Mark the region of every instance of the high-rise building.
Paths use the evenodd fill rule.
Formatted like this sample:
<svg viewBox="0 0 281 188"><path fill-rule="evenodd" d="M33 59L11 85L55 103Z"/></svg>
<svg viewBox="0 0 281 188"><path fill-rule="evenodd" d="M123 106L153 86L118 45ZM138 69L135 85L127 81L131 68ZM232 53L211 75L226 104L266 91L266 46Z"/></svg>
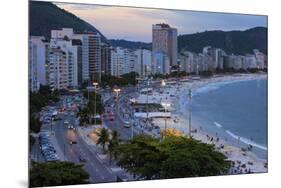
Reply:
<svg viewBox="0 0 281 188"><path fill-rule="evenodd" d="M77 39L72 39L74 35L72 29L68 29L64 28L61 30L52 30L51 33L50 49L59 49L65 53L65 55L67 66L67 73L68 75L67 80L67 87L74 88L78 87L78 63L79 59L81 62L81 54L79 54L79 51L81 47L81 42L80 40L80 45Z"/></svg>
<svg viewBox="0 0 281 188"><path fill-rule="evenodd" d="M159 52L161 53L165 53L169 60L171 66L173 65L177 65L177 29L171 27L167 24L156 24L152 26L152 59L153 67L155 67L156 61L156 56ZM153 73L157 72L153 69Z"/></svg>
<svg viewBox="0 0 281 188"><path fill-rule="evenodd" d="M243 69L247 69L251 68L249 69L253 68L257 68L257 60L255 56L256 55L250 54L246 54L243 62Z"/></svg>
<svg viewBox="0 0 281 188"><path fill-rule="evenodd" d="M29 75L30 87L32 91L38 91L40 85L46 85L47 83L47 77L46 66L48 62L48 44L43 36L31 36L29 40Z"/></svg>
<svg viewBox="0 0 281 188"><path fill-rule="evenodd" d="M196 63L195 58L195 54L191 52L187 51L182 51L184 52L181 52L179 57L180 61L180 71L183 71L189 73L195 72L197 64Z"/></svg>
<svg viewBox="0 0 281 188"><path fill-rule="evenodd" d="M83 75L82 68L82 41L79 39L72 39L72 46L74 47L74 51L75 49L77 56L76 54L77 62L77 67L76 65L77 69L76 71L77 73L77 82L78 86L82 86L81 85L83 82L82 73Z"/></svg>
<svg viewBox="0 0 281 188"><path fill-rule="evenodd" d="M49 63L48 70L49 68L48 80L48 84L52 90L58 89L58 90L62 89L66 89L69 85L68 73L68 69L67 54L62 50L58 47L56 48L50 48L49 55Z"/></svg>
<svg viewBox="0 0 281 188"><path fill-rule="evenodd" d="M110 75L111 73L111 52L112 48L107 44L103 43L101 43L101 74Z"/></svg>
<svg viewBox="0 0 281 188"><path fill-rule="evenodd" d="M136 57L135 67L134 71L140 75L138 76L145 77L146 77L151 74L152 69L151 60L151 51L146 49L138 49L134 51L136 52L135 53Z"/></svg>
<svg viewBox="0 0 281 188"><path fill-rule="evenodd" d="M111 75L115 76L119 76L118 77L124 74L129 73L131 69L130 62L129 54L129 50L121 47L115 47L111 52Z"/></svg>
<svg viewBox="0 0 281 188"><path fill-rule="evenodd" d="M253 51L257 61L257 65L258 67L256 68L260 69L264 69L265 67L265 55L263 53L256 49L253 50Z"/></svg>
<svg viewBox="0 0 281 188"><path fill-rule="evenodd" d="M170 72L170 60L168 55L167 55L163 52L158 52L157 54L156 52L154 59L155 57L155 67L153 68L155 72L153 73L156 74L169 74Z"/></svg>
<svg viewBox="0 0 281 188"><path fill-rule="evenodd" d="M76 37L80 37L82 41L82 73L83 81L89 81L89 83L95 81L99 81L101 78L101 38L99 34L91 32L92 33L87 32L89 33L82 33L76 36Z"/></svg>

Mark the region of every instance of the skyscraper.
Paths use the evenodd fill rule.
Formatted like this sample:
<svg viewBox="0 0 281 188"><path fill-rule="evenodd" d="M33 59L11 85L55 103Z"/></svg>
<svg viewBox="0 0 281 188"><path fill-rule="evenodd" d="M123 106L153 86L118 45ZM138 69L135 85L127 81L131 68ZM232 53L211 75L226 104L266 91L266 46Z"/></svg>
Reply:
<svg viewBox="0 0 281 188"><path fill-rule="evenodd" d="M102 43L101 44L101 73L106 75L110 75L111 73L111 48L108 44Z"/></svg>
<svg viewBox="0 0 281 188"><path fill-rule="evenodd" d="M74 38L79 39L82 41L82 78L84 82L87 81L90 83L94 81L99 81L101 77L101 37L98 33L90 32L83 32L85 33L81 33L75 34Z"/></svg>
<svg viewBox="0 0 281 188"><path fill-rule="evenodd" d="M156 56L159 52L163 53L168 56L169 62L170 62L170 66L175 65L177 65L177 29L171 27L167 24L161 23L163 24L156 24L152 26L152 61L154 69L153 72L155 74Z"/></svg>

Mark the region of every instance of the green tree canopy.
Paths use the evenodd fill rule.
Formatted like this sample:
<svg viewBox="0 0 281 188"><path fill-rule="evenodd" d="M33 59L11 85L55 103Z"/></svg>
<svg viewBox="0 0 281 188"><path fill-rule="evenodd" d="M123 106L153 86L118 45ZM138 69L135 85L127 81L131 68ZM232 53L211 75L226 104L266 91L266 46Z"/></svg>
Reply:
<svg viewBox="0 0 281 188"><path fill-rule="evenodd" d="M99 139L98 137L97 144L100 145L98 144L102 145L104 153L105 151L105 146L106 144L109 140L109 133L107 129L103 128L100 130L100 133L98 133Z"/></svg>
<svg viewBox="0 0 281 188"><path fill-rule="evenodd" d="M80 184L84 184L88 183L89 175L82 167L82 165L77 165L73 163L69 162L49 162L40 164L40 163L33 162L32 165L30 172L30 184L32 187L49 186L71 185Z"/></svg>
<svg viewBox="0 0 281 188"><path fill-rule="evenodd" d="M215 150L215 146L206 144L196 140L185 137L167 137L162 141L159 139L153 138L149 136L140 135L127 142L119 145L118 149L119 153L117 159L117 164L123 168L137 176L139 179L180 178L186 177L209 176L226 174L230 167L230 163L223 154Z"/></svg>

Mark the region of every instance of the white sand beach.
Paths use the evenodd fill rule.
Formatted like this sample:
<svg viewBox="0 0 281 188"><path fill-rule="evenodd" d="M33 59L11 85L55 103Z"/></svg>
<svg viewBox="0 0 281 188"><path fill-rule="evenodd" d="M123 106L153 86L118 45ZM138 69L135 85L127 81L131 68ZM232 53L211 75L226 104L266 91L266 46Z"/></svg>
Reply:
<svg viewBox="0 0 281 188"><path fill-rule="evenodd" d="M174 128L184 133L184 134L188 134L188 128L189 124L188 119L188 113L186 113L186 106L188 102L188 90L191 89L193 96L199 93L211 90L216 88L221 84L226 84L248 80L263 78L267 78L267 74L235 74L230 76L215 77L188 82L182 82L175 84L171 85L167 85L165 89L166 94L157 94L167 102L171 103L171 118L167 120L167 124L169 128ZM227 156L229 160L235 162L235 167L232 168L232 174L244 173L253 172L267 172L267 167L264 165L267 164L267 160L259 158L256 154L250 151L243 151L238 147L229 142L223 138L218 138L219 136L210 134L204 130L200 125L195 122L192 122L192 129L193 131L192 136L196 139L201 141L205 143L215 144L216 148ZM162 129L164 129L165 119L163 118L153 118L153 124L158 126Z"/></svg>

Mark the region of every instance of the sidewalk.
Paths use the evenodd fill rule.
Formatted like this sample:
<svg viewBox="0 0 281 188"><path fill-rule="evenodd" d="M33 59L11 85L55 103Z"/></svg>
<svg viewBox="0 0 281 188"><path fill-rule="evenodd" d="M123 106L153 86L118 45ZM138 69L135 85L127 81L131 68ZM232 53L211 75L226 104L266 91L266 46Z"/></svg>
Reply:
<svg viewBox="0 0 281 188"><path fill-rule="evenodd" d="M110 171L118 176L126 177L126 179L131 180L133 180L133 176L129 174L123 169L116 165L116 164L112 158L112 161L110 163L109 159L109 155L104 153L102 149L102 146L98 145L89 137L87 135L91 132L96 128L101 128L103 126L91 126L86 128L77 127L78 133L88 146L89 150L95 154L100 162ZM106 125L102 125L106 128L110 131L110 130Z"/></svg>

